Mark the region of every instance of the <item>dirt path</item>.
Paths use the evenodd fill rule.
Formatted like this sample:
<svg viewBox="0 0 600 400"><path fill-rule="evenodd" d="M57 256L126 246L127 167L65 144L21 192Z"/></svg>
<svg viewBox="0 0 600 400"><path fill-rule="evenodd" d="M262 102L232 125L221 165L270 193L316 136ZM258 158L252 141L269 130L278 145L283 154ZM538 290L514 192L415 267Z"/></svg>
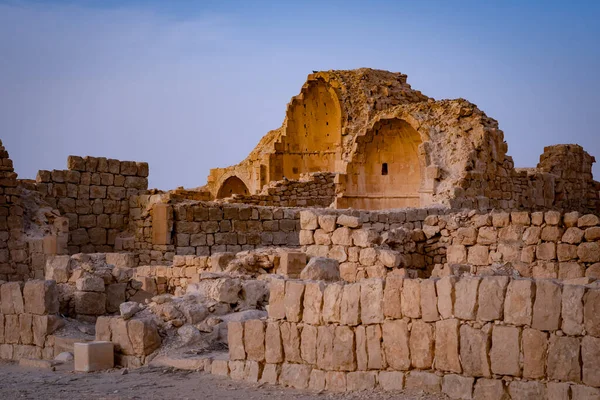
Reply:
<svg viewBox="0 0 600 400"><path fill-rule="evenodd" d="M2 400L13 399L137 399L144 400L159 399L254 400L277 399L313 400L338 399L359 399L380 400L387 399L410 400L439 400L446 397L424 395L419 393L400 393L368 392L346 394L314 393L267 385L252 385L202 373L159 368L143 368L131 371L123 376L121 369L98 373L74 373L63 366L56 371L20 367L14 363L0 362L0 396Z"/></svg>

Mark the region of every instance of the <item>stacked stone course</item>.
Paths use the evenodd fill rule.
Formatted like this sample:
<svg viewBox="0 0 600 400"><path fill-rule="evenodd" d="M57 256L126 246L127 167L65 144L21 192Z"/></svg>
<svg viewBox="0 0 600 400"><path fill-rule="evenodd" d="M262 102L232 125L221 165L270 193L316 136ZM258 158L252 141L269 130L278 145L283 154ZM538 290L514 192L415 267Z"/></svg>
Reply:
<svg viewBox="0 0 600 400"><path fill-rule="evenodd" d="M147 163L91 157L68 156L68 170L39 171L36 180L36 189L45 196L45 200L53 207L58 209L60 213L69 219L70 236L69 241L69 252L73 254L81 252L91 253L113 251L117 235L127 227L131 199L147 190L149 170Z"/></svg>
<svg viewBox="0 0 600 400"><path fill-rule="evenodd" d="M55 355L55 339L52 333L61 326L62 322L57 314L59 310L58 293L56 282L49 280L30 280L26 282L0 282L0 359L9 360L17 360L25 358L52 360Z"/></svg>
<svg viewBox="0 0 600 400"><path fill-rule="evenodd" d="M418 389L433 393L442 392L454 399L556 398L568 399L570 390L574 399L600 397L600 338L598 310L600 306L600 289L593 285L570 285L551 280L514 279L505 276L463 277L448 276L441 279L370 279L351 284L285 280L272 280L268 321L257 320L229 323L229 360L226 370L232 378L281 384L301 389L348 391L381 388L385 390ZM255 371L238 376L238 371Z"/></svg>
<svg viewBox="0 0 600 400"><path fill-rule="evenodd" d="M335 177L334 173L322 173L317 173L301 174L300 180L290 180L274 181L265 186L259 194L253 195L236 195L222 200L226 202L233 203L252 204L262 206L289 207L312 207L325 208L330 206L335 200L336 189L334 181Z"/></svg>

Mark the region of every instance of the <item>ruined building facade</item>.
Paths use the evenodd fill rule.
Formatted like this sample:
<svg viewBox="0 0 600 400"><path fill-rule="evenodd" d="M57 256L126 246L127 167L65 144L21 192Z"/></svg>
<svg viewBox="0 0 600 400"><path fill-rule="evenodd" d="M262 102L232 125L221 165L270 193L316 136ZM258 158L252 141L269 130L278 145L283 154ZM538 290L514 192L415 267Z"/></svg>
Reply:
<svg viewBox="0 0 600 400"><path fill-rule="evenodd" d="M246 202L261 202L277 206L277 193L268 190L272 185L285 186L288 181L307 180L306 174L333 173L334 190L326 194L334 208L381 209L427 206L433 204L481 209L498 208L555 208L595 210L598 206L598 184L592 180L591 167L595 159L578 146L552 146L545 149L537 168L515 169L497 121L488 117L473 104L463 99L437 101L411 89L404 74L367 69L320 72L309 75L300 92L288 105L284 122L280 128L267 133L246 159L235 166L211 170L205 190L211 199L219 199L238 195Z"/></svg>

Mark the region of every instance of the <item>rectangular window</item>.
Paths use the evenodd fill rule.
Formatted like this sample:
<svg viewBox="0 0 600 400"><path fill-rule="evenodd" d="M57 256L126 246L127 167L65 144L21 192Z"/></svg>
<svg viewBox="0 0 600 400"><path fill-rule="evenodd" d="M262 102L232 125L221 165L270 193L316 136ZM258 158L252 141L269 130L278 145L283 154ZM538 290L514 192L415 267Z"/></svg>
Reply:
<svg viewBox="0 0 600 400"><path fill-rule="evenodd" d="M388 175L388 164L383 162L381 171L382 175Z"/></svg>

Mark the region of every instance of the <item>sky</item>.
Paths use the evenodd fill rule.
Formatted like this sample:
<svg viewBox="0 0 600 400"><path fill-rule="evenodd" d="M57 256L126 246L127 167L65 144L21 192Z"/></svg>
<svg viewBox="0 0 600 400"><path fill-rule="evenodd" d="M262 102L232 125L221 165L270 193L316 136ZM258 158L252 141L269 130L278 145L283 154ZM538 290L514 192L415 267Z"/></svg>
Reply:
<svg viewBox="0 0 600 400"><path fill-rule="evenodd" d="M282 125L287 102L298 93L310 71L367 67L406 73L412 87L435 99L465 98L478 105L487 115L498 120L517 167L535 167L545 145L577 142L600 161L600 22L600 1L401 1L226 1L152 0L0 1L0 138L9 152L20 178L34 178L39 169L65 169L68 154L85 155L150 162L150 186L166 190L180 186L193 187L204 185L210 168L230 166L244 159L265 133ZM600 165L593 166L596 179L600 180Z"/></svg>

